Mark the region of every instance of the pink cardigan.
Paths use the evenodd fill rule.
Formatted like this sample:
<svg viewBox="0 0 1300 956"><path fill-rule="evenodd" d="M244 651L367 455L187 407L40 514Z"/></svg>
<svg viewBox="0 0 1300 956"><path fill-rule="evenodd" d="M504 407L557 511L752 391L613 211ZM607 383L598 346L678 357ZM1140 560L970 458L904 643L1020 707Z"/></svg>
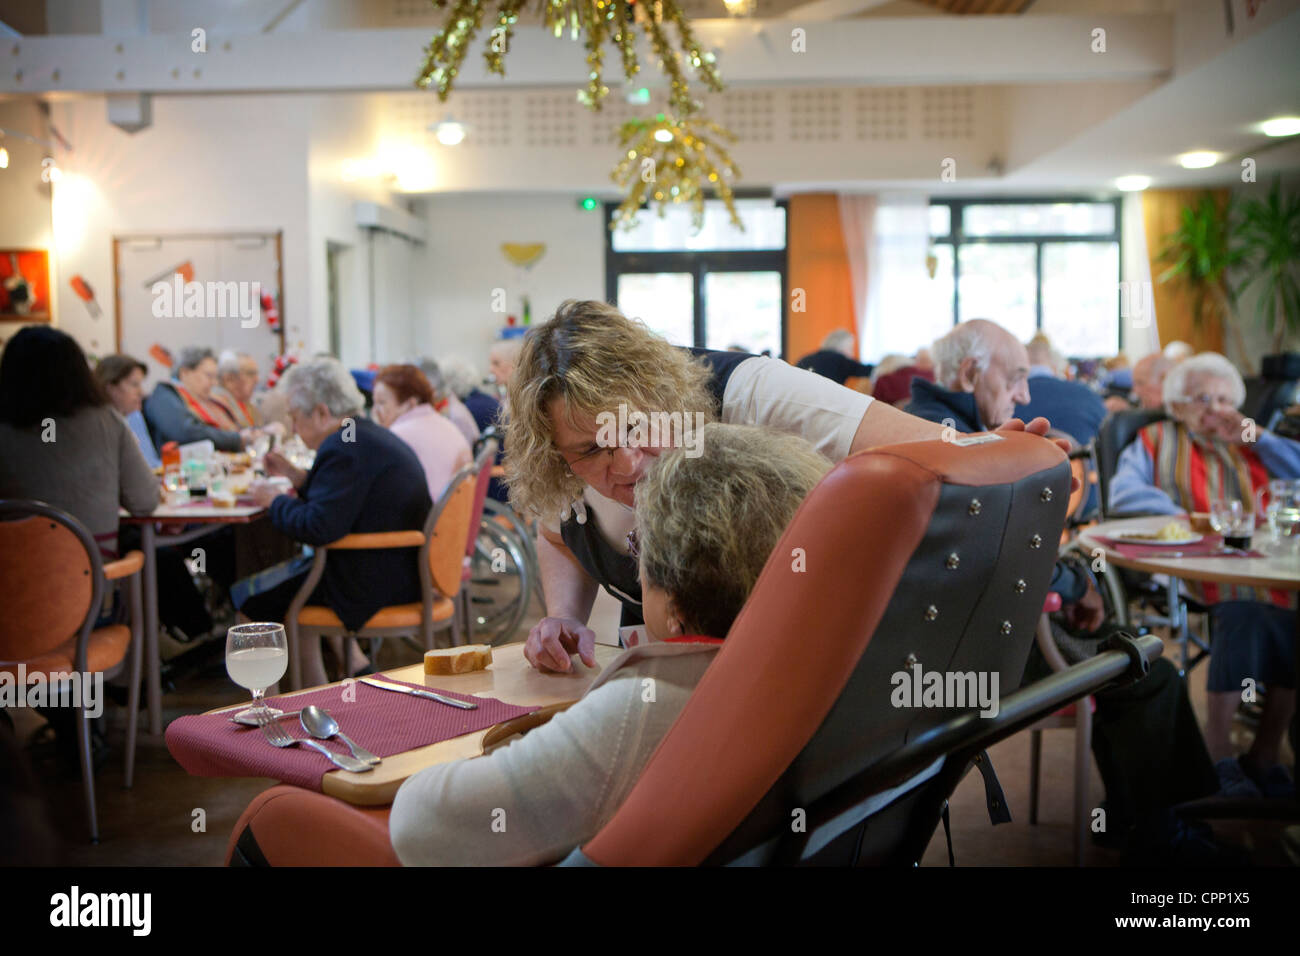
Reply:
<svg viewBox="0 0 1300 956"><path fill-rule="evenodd" d="M390 426L390 430L412 448L424 469L431 498L436 503L457 471L472 464L472 452L464 436L454 424L427 404L422 404L399 416Z"/></svg>

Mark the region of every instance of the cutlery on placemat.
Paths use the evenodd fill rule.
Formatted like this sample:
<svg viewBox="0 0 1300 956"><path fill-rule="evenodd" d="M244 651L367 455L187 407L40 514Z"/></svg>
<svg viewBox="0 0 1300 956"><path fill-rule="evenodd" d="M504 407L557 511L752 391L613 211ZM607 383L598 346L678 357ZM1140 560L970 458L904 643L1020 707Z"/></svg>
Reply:
<svg viewBox="0 0 1300 956"><path fill-rule="evenodd" d="M420 690L403 685L392 683L371 677L361 677L359 682L381 689L399 692L415 696L422 697L462 709L477 709L477 704L443 696L427 690Z"/></svg>
<svg viewBox="0 0 1300 956"><path fill-rule="evenodd" d="M229 721L248 726L256 727L261 726L261 722L256 715L252 715L244 716L239 714L228 717ZM298 710L283 713L274 716L276 720L292 717L297 717L302 713Z"/></svg>
<svg viewBox="0 0 1300 956"><path fill-rule="evenodd" d="M334 753L315 740L295 738L288 734L276 720L266 719L259 726L270 745L279 748L287 748L300 744L311 747L327 757L337 766L350 772L359 773L373 770L372 765L348 756Z"/></svg>
<svg viewBox="0 0 1300 956"><path fill-rule="evenodd" d="M337 721L326 711L314 705L309 705L300 712L300 722L306 732L316 739L325 740L338 736L349 748L353 757L373 766L381 763L381 758L357 744L342 732Z"/></svg>

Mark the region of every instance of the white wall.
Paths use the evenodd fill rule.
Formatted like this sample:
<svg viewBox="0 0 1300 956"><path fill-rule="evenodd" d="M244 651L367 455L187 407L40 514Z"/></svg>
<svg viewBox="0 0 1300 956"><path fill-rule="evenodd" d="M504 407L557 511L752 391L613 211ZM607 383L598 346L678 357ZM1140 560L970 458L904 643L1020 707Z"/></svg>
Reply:
<svg viewBox="0 0 1300 956"><path fill-rule="evenodd" d="M308 340L310 332L306 253L308 204L305 178L308 125L300 97L259 97L255 104L242 97L154 98L152 127L130 135L108 123L105 102L97 97L54 103L51 119L74 148L57 156L66 173L54 192L54 246L61 276L82 275L91 283L104 310L104 319L95 323L64 280L58 285L56 303L61 326L85 345L97 338L110 352L114 311L113 236L283 230L283 312L289 345ZM196 345L206 341L200 320L191 319ZM268 332L267 353L274 351L279 341Z"/></svg>
<svg viewBox="0 0 1300 956"><path fill-rule="evenodd" d="M424 200L422 212L429 225L430 237L418 265L414 297L417 318L414 341L418 352L440 358L458 354L486 372L486 351L505 323L505 315L492 312L494 289L505 289L509 312L519 315L521 293L529 291L534 323L545 319L566 298L605 299L603 212L581 210L577 195L480 193L437 195ZM508 263L499 248L503 242L545 242L548 250L527 273Z"/></svg>

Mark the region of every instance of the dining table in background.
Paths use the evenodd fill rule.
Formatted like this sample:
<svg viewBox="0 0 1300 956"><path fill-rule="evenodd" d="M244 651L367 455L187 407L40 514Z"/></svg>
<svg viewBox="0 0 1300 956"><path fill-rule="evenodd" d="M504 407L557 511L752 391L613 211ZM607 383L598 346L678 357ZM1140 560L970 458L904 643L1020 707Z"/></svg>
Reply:
<svg viewBox="0 0 1300 956"><path fill-rule="evenodd" d="M1167 545L1153 545L1138 556L1126 555L1110 544L1126 532L1156 532L1176 518L1168 514L1108 521L1085 529L1080 533L1080 543L1094 556L1099 548L1104 553L1106 561L1116 566L1137 571L1168 576L1170 615L1183 638L1187 637L1187 613L1178 611L1178 582L1184 581L1220 583L1300 592L1300 538L1290 537L1274 542L1267 526L1259 527L1251 539L1251 550L1260 552L1263 556L1174 556L1180 551L1176 541ZM1300 687L1300 613L1296 613L1296 687ZM1146 545L1152 542L1128 540L1125 545Z"/></svg>
<svg viewBox="0 0 1300 956"><path fill-rule="evenodd" d="M486 670L456 675L425 675L422 662L384 672L375 676L465 695L492 697L511 704L541 709L491 727L383 758L382 764L362 774L337 769L324 774L321 792L358 806L380 806L390 804L403 781L429 766L482 755L484 751L540 724L577 701L608 664L624 652L620 647L598 643L595 647L596 666L590 669L574 656L574 669L568 674L537 671L525 660L523 641L493 647L493 662ZM287 711L294 696L328 687L343 687L344 681L275 696L274 704ZM232 706L214 709L210 714L238 711L248 706L246 700ZM447 706L430 700L429 707ZM365 740L355 741L365 747Z"/></svg>
<svg viewBox="0 0 1300 956"><path fill-rule="evenodd" d="M150 734L161 735L163 731L162 722L161 662L159 646L159 627L156 554L158 548L185 544L228 526L251 523L267 515L268 510L255 505L238 503L228 507L217 506L200 498L179 505L161 504L152 514L135 516L122 514L120 523L140 526L141 532L141 547L144 556L143 579L143 631L145 643L146 685ZM186 525L179 533L159 533L157 525Z"/></svg>

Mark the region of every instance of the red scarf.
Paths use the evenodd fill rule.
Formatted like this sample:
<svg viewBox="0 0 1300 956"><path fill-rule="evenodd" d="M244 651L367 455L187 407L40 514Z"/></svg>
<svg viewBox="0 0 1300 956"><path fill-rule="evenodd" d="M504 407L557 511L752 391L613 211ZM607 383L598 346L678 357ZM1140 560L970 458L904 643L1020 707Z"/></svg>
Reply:
<svg viewBox="0 0 1300 956"><path fill-rule="evenodd" d="M177 381L170 383L180 397L186 408L204 423L222 430L231 430L219 422L207 409L202 402Z"/></svg>
<svg viewBox="0 0 1300 956"><path fill-rule="evenodd" d="M222 408L237 426L242 425L249 427L254 427L255 423L251 409L242 401L230 395L230 401L234 403L238 410L230 406L223 397L213 394L211 401Z"/></svg>

